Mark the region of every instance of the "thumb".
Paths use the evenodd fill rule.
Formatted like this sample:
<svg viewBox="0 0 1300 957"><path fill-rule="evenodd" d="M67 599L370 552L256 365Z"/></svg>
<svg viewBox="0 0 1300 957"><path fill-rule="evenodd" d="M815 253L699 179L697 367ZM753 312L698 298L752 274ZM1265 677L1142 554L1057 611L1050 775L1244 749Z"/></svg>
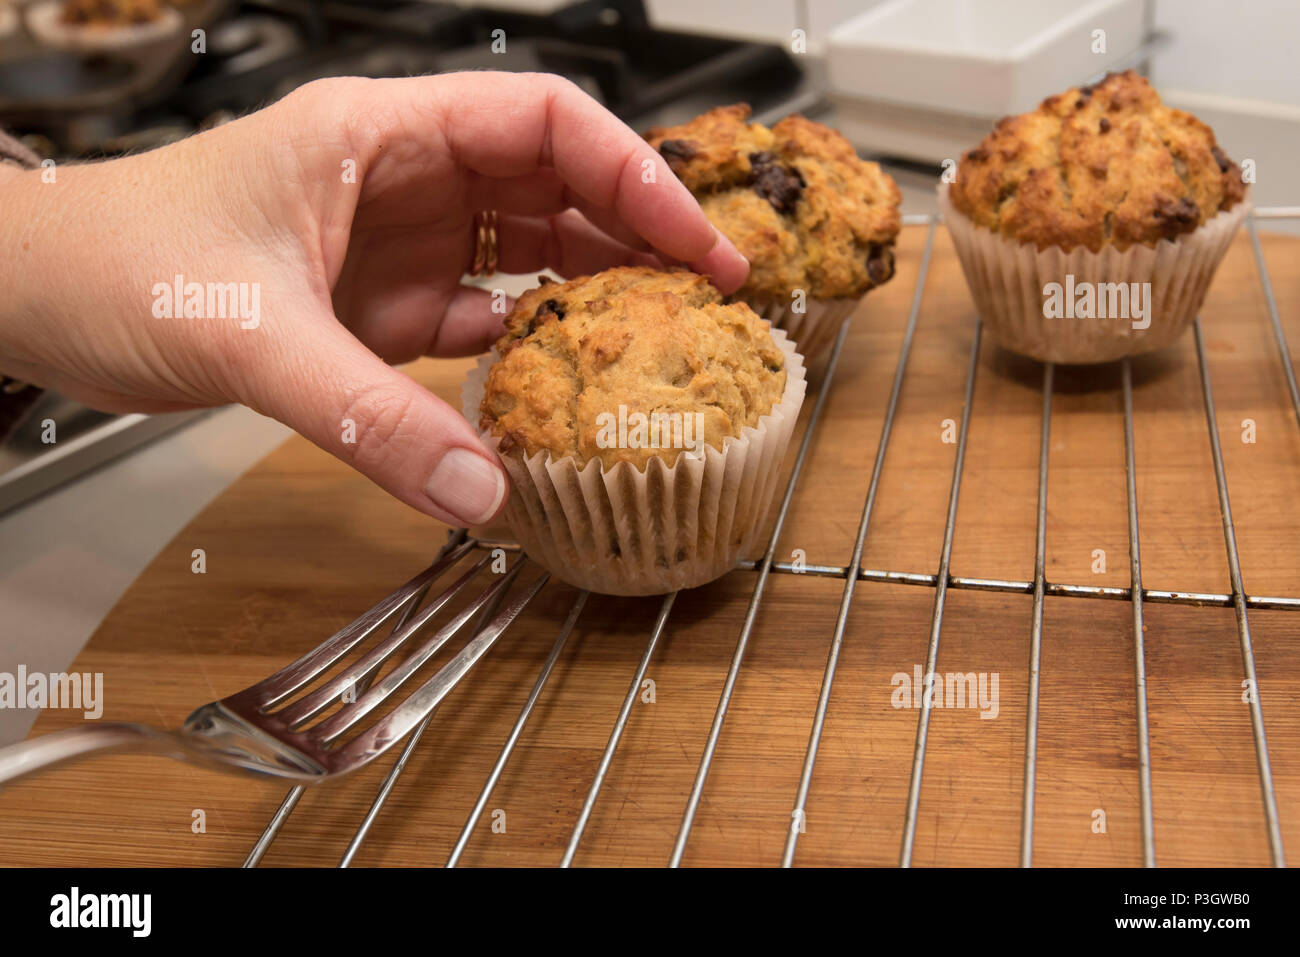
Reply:
<svg viewBox="0 0 1300 957"><path fill-rule="evenodd" d="M483 446L473 428L459 412L377 357L332 318L327 323L312 323L308 333L254 364L245 403L283 422L357 470L403 502L446 523L468 526L484 524L500 511L509 490L506 475L494 452Z"/></svg>

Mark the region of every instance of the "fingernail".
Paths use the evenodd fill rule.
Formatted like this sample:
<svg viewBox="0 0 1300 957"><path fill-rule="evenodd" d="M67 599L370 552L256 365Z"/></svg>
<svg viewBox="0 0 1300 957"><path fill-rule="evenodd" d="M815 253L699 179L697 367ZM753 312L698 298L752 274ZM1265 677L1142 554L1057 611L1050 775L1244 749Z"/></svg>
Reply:
<svg viewBox="0 0 1300 957"><path fill-rule="evenodd" d="M453 448L442 456L425 486L426 493L438 507L456 517L463 525L472 526L484 523L496 513L506 495L506 483L503 470L481 455L463 448Z"/></svg>
<svg viewBox="0 0 1300 957"><path fill-rule="evenodd" d="M703 258L692 265L695 270L712 276L719 289L725 293L729 293L742 286L749 271L749 263L730 240L714 227L717 238L716 244Z"/></svg>

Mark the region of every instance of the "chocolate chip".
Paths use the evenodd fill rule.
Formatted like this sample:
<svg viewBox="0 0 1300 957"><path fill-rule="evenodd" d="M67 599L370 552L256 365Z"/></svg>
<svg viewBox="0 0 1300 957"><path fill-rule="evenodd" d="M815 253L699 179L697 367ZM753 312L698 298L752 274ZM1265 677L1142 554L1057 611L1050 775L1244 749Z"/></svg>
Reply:
<svg viewBox="0 0 1300 957"><path fill-rule="evenodd" d="M764 151L750 154L751 172L749 183L755 192L767 201L777 212L785 214L793 212L806 184L798 169L781 165L774 153Z"/></svg>
<svg viewBox="0 0 1300 957"><path fill-rule="evenodd" d="M895 263L893 249L889 245L872 244L869 248L866 266L869 278L874 285L879 285L885 282L894 275Z"/></svg>
<svg viewBox="0 0 1300 957"><path fill-rule="evenodd" d="M1099 129L1102 134L1107 133L1111 128L1111 124L1108 118L1102 117L1099 123Z"/></svg>
<svg viewBox="0 0 1300 957"><path fill-rule="evenodd" d="M983 162L989 158L989 154L987 150L982 147L976 147L966 152L964 158L966 160L975 163Z"/></svg>
<svg viewBox="0 0 1300 957"><path fill-rule="evenodd" d="M525 448L525 444L516 432L511 431L507 431L499 440L497 449L500 454L509 454L518 450Z"/></svg>
<svg viewBox="0 0 1300 957"><path fill-rule="evenodd" d="M537 324L543 322L548 317L552 316L557 320L563 320L566 314L563 306L556 299L548 299L538 309L533 320L533 324Z"/></svg>
<svg viewBox="0 0 1300 957"><path fill-rule="evenodd" d="M1186 196L1174 201L1166 197L1161 197L1157 200L1154 212L1155 218L1163 224L1166 236L1172 237L1198 225L1200 220L1199 208L1195 202Z"/></svg>
<svg viewBox="0 0 1300 957"><path fill-rule="evenodd" d="M678 139L669 139L661 142L658 148L659 152L663 156L674 173L680 173L682 167L698 154L697 144L690 140Z"/></svg>
<svg viewBox="0 0 1300 957"><path fill-rule="evenodd" d="M1231 159L1227 157L1217 145L1211 148L1211 152L1219 168L1221 173L1226 172L1234 165Z"/></svg>

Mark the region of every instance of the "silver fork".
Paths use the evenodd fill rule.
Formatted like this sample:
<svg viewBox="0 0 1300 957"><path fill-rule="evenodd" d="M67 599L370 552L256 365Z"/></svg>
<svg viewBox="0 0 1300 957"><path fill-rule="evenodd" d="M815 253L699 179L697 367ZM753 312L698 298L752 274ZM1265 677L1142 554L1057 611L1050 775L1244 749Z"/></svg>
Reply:
<svg viewBox="0 0 1300 957"><path fill-rule="evenodd" d="M362 767L395 744L422 721L483 656L550 578L544 574L505 604L468 641L460 651L420 687L390 707L388 713L361 733L348 737L347 733L384 703L469 622L504 596L527 560L522 557L375 684L371 684L381 667L416 635L493 560L490 552L413 615L409 613L423 598L432 583L476 547L472 539L449 545L430 566L306 655L249 688L198 708L176 732L133 723L91 724L52 733L0 749L0 784L34 771L95 752L130 751L154 753L226 769L312 782L338 776ZM349 666L313 688L345 655L372 636L404 608L409 610L388 635ZM308 722L342 700L343 707L313 725Z"/></svg>

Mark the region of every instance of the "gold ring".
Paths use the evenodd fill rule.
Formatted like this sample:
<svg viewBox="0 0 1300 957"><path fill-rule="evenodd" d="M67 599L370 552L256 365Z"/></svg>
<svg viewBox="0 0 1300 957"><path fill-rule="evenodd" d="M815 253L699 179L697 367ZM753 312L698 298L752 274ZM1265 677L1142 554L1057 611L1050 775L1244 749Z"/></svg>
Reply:
<svg viewBox="0 0 1300 957"><path fill-rule="evenodd" d="M470 275L488 277L495 273L498 263L498 236L497 229L498 215L496 210L483 210L474 215L474 255Z"/></svg>

